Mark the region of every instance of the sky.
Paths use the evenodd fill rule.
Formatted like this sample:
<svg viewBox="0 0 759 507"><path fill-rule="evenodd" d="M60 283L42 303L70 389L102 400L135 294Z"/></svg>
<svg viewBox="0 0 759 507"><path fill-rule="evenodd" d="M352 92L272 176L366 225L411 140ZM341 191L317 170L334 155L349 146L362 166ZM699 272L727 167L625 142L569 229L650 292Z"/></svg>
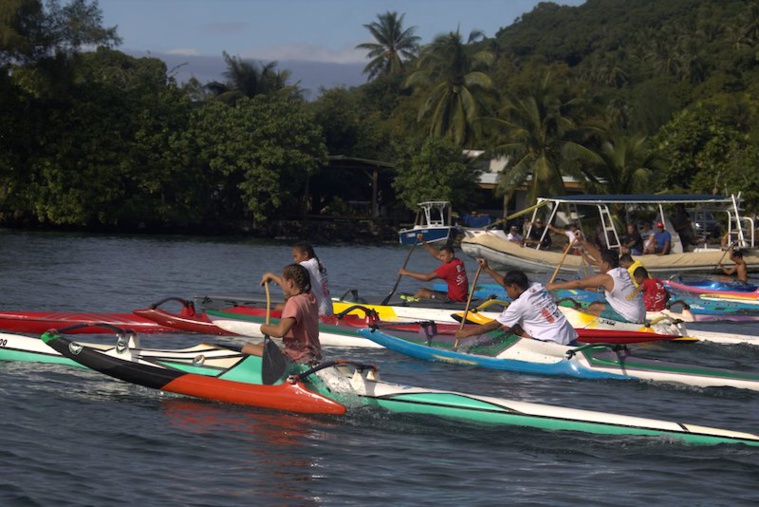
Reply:
<svg viewBox="0 0 759 507"><path fill-rule="evenodd" d="M315 91L320 87L355 86L367 81L361 72L368 61L365 52L354 48L361 43L374 41L364 25L376 21L378 15L389 11L404 15L404 27L415 27L422 44L430 43L435 37L458 29L466 36L475 29L492 38L500 28L511 25L517 17L532 10L541 0L98 0L105 27L116 26L123 43L117 49L134 56L151 56L164 59L180 81L194 76L202 83L223 79L222 74L226 68L221 52L247 60L263 62L278 61L278 68L292 71L292 82L299 81L302 88ZM581 5L585 0L556 0L561 5Z"/></svg>

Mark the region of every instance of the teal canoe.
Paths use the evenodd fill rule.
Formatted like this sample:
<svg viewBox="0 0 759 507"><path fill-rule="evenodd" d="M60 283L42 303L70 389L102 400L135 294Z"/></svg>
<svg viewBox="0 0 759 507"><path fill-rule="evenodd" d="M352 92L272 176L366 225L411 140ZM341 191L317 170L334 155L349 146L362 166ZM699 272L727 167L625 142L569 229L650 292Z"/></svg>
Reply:
<svg viewBox="0 0 759 507"><path fill-rule="evenodd" d="M474 423L537 428L541 430L582 432L606 435L633 435L659 437L691 444L742 444L759 447L759 435L669 421L560 407L457 392L399 385L380 380L376 367L347 360L328 361L311 368L283 361L267 346L268 359L244 354L230 348L209 344L201 344L190 349L172 350L143 349L135 337L120 337L115 347L104 349L100 346L92 347L52 331L43 335L43 342L57 353L76 363L130 383L202 398L285 410L338 415L362 406L386 410L395 413L421 414ZM299 388L295 397L308 396L313 402L305 410L293 405L292 386Z"/></svg>

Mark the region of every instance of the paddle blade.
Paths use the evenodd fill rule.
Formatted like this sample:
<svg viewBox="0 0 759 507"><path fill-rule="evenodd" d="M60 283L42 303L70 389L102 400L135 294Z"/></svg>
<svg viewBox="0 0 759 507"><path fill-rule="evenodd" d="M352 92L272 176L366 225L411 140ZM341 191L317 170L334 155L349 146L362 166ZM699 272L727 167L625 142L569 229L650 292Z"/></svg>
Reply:
<svg viewBox="0 0 759 507"><path fill-rule="evenodd" d="M262 381L264 385L272 385L282 378L287 369L287 359L273 340L265 335L264 343L264 347L262 359Z"/></svg>

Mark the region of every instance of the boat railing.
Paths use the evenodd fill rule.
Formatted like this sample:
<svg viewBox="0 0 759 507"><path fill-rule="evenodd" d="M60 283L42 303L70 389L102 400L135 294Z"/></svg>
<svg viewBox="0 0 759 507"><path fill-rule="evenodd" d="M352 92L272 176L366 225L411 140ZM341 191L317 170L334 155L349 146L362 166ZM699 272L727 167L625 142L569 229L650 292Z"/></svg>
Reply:
<svg viewBox="0 0 759 507"><path fill-rule="evenodd" d="M727 233L728 243L735 241L741 247L754 248L755 244L755 224L753 218L744 216L738 216L728 209L728 229Z"/></svg>

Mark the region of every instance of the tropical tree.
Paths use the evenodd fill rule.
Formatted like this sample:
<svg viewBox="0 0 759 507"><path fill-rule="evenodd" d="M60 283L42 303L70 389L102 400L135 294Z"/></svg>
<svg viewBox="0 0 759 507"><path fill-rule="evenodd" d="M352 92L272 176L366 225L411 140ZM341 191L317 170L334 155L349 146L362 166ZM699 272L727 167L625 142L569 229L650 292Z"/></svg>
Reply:
<svg viewBox="0 0 759 507"><path fill-rule="evenodd" d="M370 80L380 75L398 74L404 71L405 61L416 56L419 49L418 42L421 38L414 34L416 27L403 28L404 13L398 16L397 12L388 12L377 16L377 21L364 25L370 32L376 42L368 42L357 45L356 49L368 50L367 58L371 59L363 71Z"/></svg>
<svg viewBox="0 0 759 507"><path fill-rule="evenodd" d="M265 64L245 61L238 57L233 57L223 51L223 56L228 68L222 75L226 78L225 82L212 81L205 86L213 96L222 101L231 104L244 97L251 98L261 94L271 94L287 88L287 82L291 75L290 71L277 69L278 62L274 61Z"/></svg>
<svg viewBox="0 0 759 507"><path fill-rule="evenodd" d="M481 170L474 164L472 159L467 158L459 147L446 138L429 137L420 144L412 143L401 157L396 166L397 175L393 184L399 198L407 208L413 210L419 202L431 200L448 200L457 209L467 209L472 207L477 183Z"/></svg>
<svg viewBox="0 0 759 507"><path fill-rule="evenodd" d="M603 142L598 152L582 151L593 165L592 170L593 176L584 181L584 188L591 193L624 194L635 194L651 192L652 186L652 177L663 167L661 158L650 150L648 137L640 135L621 135Z"/></svg>
<svg viewBox="0 0 759 507"><path fill-rule="evenodd" d="M481 39L483 34L477 31L471 32L466 44L458 31L437 37L432 44L424 48L417 62L417 68L406 81L406 85L418 90L427 96L419 111L417 119L421 120L428 116L430 121L429 136L447 137L460 146L473 140L476 120L480 114L480 109L486 95L493 91L493 82L487 71L495 58L490 51L473 51L471 44Z"/></svg>
<svg viewBox="0 0 759 507"><path fill-rule="evenodd" d="M77 52L86 45L111 47L120 44L121 40L116 33L116 27L107 28L102 26L102 13L96 0L89 2L85 0L72 0L62 8L57 0L48 0L44 3L40 0L4 0L0 5L0 66L11 62L24 63L36 62L43 58L59 55L70 55Z"/></svg>
<svg viewBox="0 0 759 507"><path fill-rule="evenodd" d="M591 152L579 142L592 128L578 125L575 111L581 99L573 98L565 101L555 88L549 72L529 94L509 100L503 118L487 118L483 120L505 129L504 141L492 150L494 154L507 156L510 162L503 170L499 180L498 192L509 197L520 185L528 185L528 203L534 203L540 195L562 195L566 193L563 180L564 175L573 176L582 182L588 175L577 161L583 157L591 156Z"/></svg>
<svg viewBox="0 0 759 507"><path fill-rule="evenodd" d="M302 210L304 193L308 179L327 159L322 132L311 116L305 113L302 102L292 97L258 95L252 99L241 98L233 107L217 101L208 102L193 116L190 127L185 134L185 140L197 156L195 162L215 178L214 201L221 214L240 218L247 216L260 223L280 212L298 213Z"/></svg>

